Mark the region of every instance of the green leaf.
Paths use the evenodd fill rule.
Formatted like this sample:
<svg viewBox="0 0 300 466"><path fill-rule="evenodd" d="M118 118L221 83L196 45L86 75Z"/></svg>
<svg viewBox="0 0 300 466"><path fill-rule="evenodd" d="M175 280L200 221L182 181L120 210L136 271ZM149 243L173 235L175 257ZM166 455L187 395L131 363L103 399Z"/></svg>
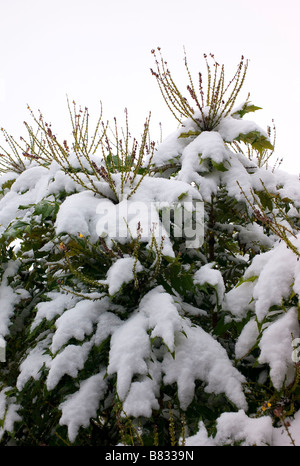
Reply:
<svg viewBox="0 0 300 466"><path fill-rule="evenodd" d="M25 210L30 208L34 206L36 204L30 204L26 205L19 205L18 208L20 210Z"/></svg>
<svg viewBox="0 0 300 466"><path fill-rule="evenodd" d="M196 131L198 130L194 131L190 130L191 131L181 133L178 138L187 138L193 136L197 136L202 132L200 131Z"/></svg>
<svg viewBox="0 0 300 466"><path fill-rule="evenodd" d="M26 222L22 221L17 221L4 232L3 235L4 238L15 238L26 229L26 227L30 226L31 225Z"/></svg>
<svg viewBox="0 0 300 466"><path fill-rule="evenodd" d="M273 206L272 199L271 199L266 192L262 191L257 193L259 194L258 195L261 203L264 208L268 208L271 212L273 208Z"/></svg>
<svg viewBox="0 0 300 466"><path fill-rule="evenodd" d="M126 171L127 166L131 166L132 161L130 156L126 156L126 159L122 161L122 160L119 156L115 155L108 155L106 158L106 163L107 167L110 171L114 169L115 168L119 171Z"/></svg>
<svg viewBox="0 0 300 466"><path fill-rule="evenodd" d="M178 200L180 200L184 198L184 197L188 195L188 192L187 191L182 193L178 196Z"/></svg>
<svg viewBox="0 0 300 466"><path fill-rule="evenodd" d="M10 189L13 184L16 180L15 179L11 179L9 180L8 180L4 183L2 184L1 189L3 192L6 189Z"/></svg>
<svg viewBox="0 0 300 466"><path fill-rule="evenodd" d="M232 327L232 325L233 325L231 321L226 323L225 322L225 316L223 316L217 323L213 331L213 334L219 336L223 335L228 329Z"/></svg>
<svg viewBox="0 0 300 466"><path fill-rule="evenodd" d="M228 170L221 161L221 163L214 162L212 159L211 162L211 163L213 167L219 171L224 172L228 171Z"/></svg>
<svg viewBox="0 0 300 466"><path fill-rule="evenodd" d="M257 276L252 276L246 279L243 277L242 276L236 286L237 287L243 284L244 283L249 282L253 282L259 277Z"/></svg>
<svg viewBox="0 0 300 466"><path fill-rule="evenodd" d="M53 203L46 200L43 200L36 205L33 214L36 215L41 215L42 219L43 220L48 217L52 216L52 215L57 209L57 208L56 204Z"/></svg>
<svg viewBox="0 0 300 466"><path fill-rule="evenodd" d="M263 135L257 131L252 131L243 135L242 133L235 139L239 142L244 142L245 144L249 144L255 149L262 155L263 151L267 149L271 150L275 150L273 146L266 136Z"/></svg>
<svg viewBox="0 0 300 466"><path fill-rule="evenodd" d="M239 110L233 113L232 115L238 115L242 118L245 114L252 112L254 112L263 108L254 105L250 105L248 104L250 103L246 102L243 107Z"/></svg>

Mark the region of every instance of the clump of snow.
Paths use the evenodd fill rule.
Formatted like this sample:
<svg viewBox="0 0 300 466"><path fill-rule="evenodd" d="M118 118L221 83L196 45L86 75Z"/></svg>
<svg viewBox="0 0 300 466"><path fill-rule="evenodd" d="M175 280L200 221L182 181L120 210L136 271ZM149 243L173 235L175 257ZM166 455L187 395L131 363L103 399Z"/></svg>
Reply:
<svg viewBox="0 0 300 466"><path fill-rule="evenodd" d="M20 366L20 373L18 376L16 385L18 390L22 390L27 382L31 377L35 380L39 379L41 374L40 371L41 367L45 364L46 368L50 366L51 357L46 351L52 336L49 336L37 343L36 347L31 350L27 356L23 361Z"/></svg>
<svg viewBox="0 0 300 466"><path fill-rule="evenodd" d="M184 148L181 158L181 170L179 174L179 180L185 181L189 183L192 177L192 173L202 171L201 165L205 159L210 159L219 164L228 160L230 151L225 146L222 138L219 133L204 131L197 136L193 141ZM203 170L207 172L207 169Z"/></svg>
<svg viewBox="0 0 300 466"><path fill-rule="evenodd" d="M149 358L150 354L150 341L147 332L147 318L142 314L136 313L125 321L123 325L116 329L111 339L111 346L109 356L109 364L107 370L108 374L117 373L117 391L121 400L124 400L129 390L133 375L138 374L144 375L148 373L148 368L145 360Z"/></svg>
<svg viewBox="0 0 300 466"><path fill-rule="evenodd" d="M2 439L3 435L6 431L9 432L13 432L15 422L21 421L21 417L18 413L18 409L22 407L16 403L16 397L7 397L6 393L14 387L10 387L1 388L0 395L0 417L1 421L0 432L0 440Z"/></svg>
<svg viewBox="0 0 300 466"><path fill-rule="evenodd" d="M168 353L164 359L163 363L164 379L164 384L171 384L176 382L178 387L178 396L182 409L186 409L193 399L195 386L195 380L201 380L206 383L205 390L208 393L225 393L230 400L240 408L247 409L247 403L243 392L242 385L245 380L244 376L234 367L229 359L225 350L212 336L207 333L200 327L191 327L185 326L184 333L179 333L177 337L175 359Z"/></svg>
<svg viewBox="0 0 300 466"><path fill-rule="evenodd" d="M214 287L216 290L219 304L223 301L225 287L222 275L220 271L216 269L213 269L215 263L208 263L201 267L199 270L195 272L194 277L194 283L196 284L203 285L207 283Z"/></svg>
<svg viewBox="0 0 300 466"><path fill-rule="evenodd" d="M223 118L215 129L222 136L223 140L227 142L231 142L237 138L241 134L247 134L251 132L256 131L268 138L267 133L258 125L254 121L234 118L233 116L228 116Z"/></svg>
<svg viewBox="0 0 300 466"><path fill-rule="evenodd" d="M98 218L96 213L100 200L90 191L84 191L68 196L61 206L57 215L55 226L56 232L58 235L62 233L67 233L78 236L79 233L85 236L90 236L92 240L96 240L98 236L96 233L96 226Z"/></svg>
<svg viewBox="0 0 300 466"><path fill-rule="evenodd" d="M117 315L112 312L102 312L99 316L96 330L94 336L94 341L96 346L98 346L112 334L113 334L115 330L122 324L122 320ZM118 307L110 304L110 306L107 299L108 308L110 307L112 311L118 311ZM103 301L102 304L103 306Z"/></svg>
<svg viewBox="0 0 300 466"><path fill-rule="evenodd" d="M300 411L296 412L294 417L286 418L285 422L289 424L288 430L289 434L284 426L273 427L271 416L253 417L249 417L242 409L237 412L224 412L217 420L217 434L213 437L208 435L207 429L202 421L199 422L197 433L186 438L185 443L186 446L220 446L229 445L252 446L300 446Z"/></svg>
<svg viewBox="0 0 300 466"><path fill-rule="evenodd" d="M217 446L217 443L215 439L211 437L209 437L208 433L203 421L200 421L198 425L198 429L197 433L193 435L186 438L185 441L185 445L186 447L197 446Z"/></svg>
<svg viewBox="0 0 300 466"><path fill-rule="evenodd" d="M235 355L237 359L244 357L251 349L256 343L259 333L257 322L252 318L244 327L238 338L236 342L235 349Z"/></svg>
<svg viewBox="0 0 300 466"><path fill-rule="evenodd" d="M114 262L108 271L106 281L108 285L108 290L110 295L113 295L118 292L123 284L126 284L135 279L134 273L142 272L143 268L139 261L132 257L123 257Z"/></svg>
<svg viewBox="0 0 300 466"><path fill-rule="evenodd" d="M74 442L78 433L80 427L89 427L90 419L96 416L99 405L99 401L104 397L107 387L107 382L105 379L105 371L103 370L97 374L93 375L87 379L81 381L79 389L74 394L70 395L60 404L59 408L63 412L59 422L62 425L68 425L68 435L71 442Z"/></svg>
<svg viewBox="0 0 300 466"><path fill-rule="evenodd" d="M224 303L225 308L238 317L244 317L248 310L254 309L259 322L262 322L267 315L272 305L281 305L283 299L288 298L294 290L298 295L300 291L299 280L299 264L297 260L297 255L283 242L276 242L272 249L266 252L255 256L251 264L246 271L243 277L244 282L227 292L224 299ZM295 246L298 250L300 246L300 236L298 235L297 239L291 239Z"/></svg>
<svg viewBox="0 0 300 466"><path fill-rule="evenodd" d="M78 298L72 294L55 291L50 292L46 293L47 300L38 303L36 307L37 311L36 315L32 324L32 330L35 328L45 319L50 321L56 316L62 314L65 309L68 309L76 304Z"/></svg>
<svg viewBox="0 0 300 466"><path fill-rule="evenodd" d="M56 329L52 341L51 350L54 354L65 344L72 338L76 338L79 341L84 340L85 336L91 334L93 330L93 325L97 322L101 306L99 301L81 300L73 307L65 311L55 322Z"/></svg>
<svg viewBox="0 0 300 466"><path fill-rule="evenodd" d="M224 296L223 308L231 313L235 317L239 320L246 316L248 310L254 310L255 302L252 300L253 296L253 291L254 285L252 281L247 281L242 283L235 288L230 289Z"/></svg>
<svg viewBox="0 0 300 466"><path fill-rule="evenodd" d="M203 422L200 422L198 428L198 432L194 435L187 438L185 442L186 446L215 446L232 445L237 444L243 446L267 446L272 445L272 440L273 432L272 421L270 417L266 416L259 418L251 418L246 415L244 410L241 409L237 412L224 412L217 420L217 433L215 437L209 437L207 431Z"/></svg>
<svg viewBox="0 0 300 466"><path fill-rule="evenodd" d="M292 358L292 340L299 337L299 331L298 312L297 308L293 307L265 329L259 344L261 351L259 358L259 363L268 363L270 366L270 376L273 384L276 389L279 390L284 382L288 385L294 380L295 374L294 364Z"/></svg>
<svg viewBox="0 0 300 466"><path fill-rule="evenodd" d="M158 286L146 294L141 301L139 308L139 311L148 318L148 326L151 330L151 338L161 337L163 341L171 352L173 352L175 348L175 336L183 327L182 317L179 313L180 307L176 305L172 296L164 291L163 286Z"/></svg>
<svg viewBox="0 0 300 466"><path fill-rule="evenodd" d="M240 410L236 413L222 413L217 422L217 429L216 442L220 445L231 445L238 442L241 446L267 446L272 444L272 422L271 417L265 416L258 418L251 418L247 416L244 410Z"/></svg>
<svg viewBox="0 0 300 466"><path fill-rule="evenodd" d="M133 382L130 387L129 391L123 404L124 412L128 415L137 417L142 416L150 418L153 410L159 410L159 405L158 398L160 389L161 379L161 372L160 363L156 360L153 362L149 361L148 367L149 375L139 377L139 380Z"/></svg>
<svg viewBox="0 0 300 466"><path fill-rule="evenodd" d="M160 143L158 147L155 151L153 156L152 161L155 166L161 166L178 161L185 147L194 139L191 137L186 138L180 137L182 133L187 133L190 131L194 132L198 132L199 128L192 119L185 119L180 127L169 135Z"/></svg>
<svg viewBox="0 0 300 466"><path fill-rule="evenodd" d="M9 332L10 320L14 313L15 306L19 303L22 298L22 293L18 294L8 283L8 279L16 274L19 268L20 264L19 260L10 260L7 264L3 264L4 271L0 285L0 333L4 338ZM30 293L26 292L23 296L28 297Z"/></svg>
<svg viewBox="0 0 300 466"><path fill-rule="evenodd" d="M48 390L52 390L57 384L64 375L66 374L76 379L79 371L83 368L85 363L87 359L93 343L92 341L88 341L80 345L75 345L71 344L67 346L59 353L53 359L50 364L50 369L47 378L46 384Z"/></svg>
<svg viewBox="0 0 300 466"><path fill-rule="evenodd" d="M236 225L235 228L239 233L239 240L245 245L246 249L252 248L253 249L259 251L263 248L271 248L273 245L273 239L265 234L263 227L255 222L250 224L242 225Z"/></svg>
<svg viewBox="0 0 300 466"><path fill-rule="evenodd" d="M264 266L260 273L259 277L253 291L253 296L256 301L255 308L258 319L260 322L264 318L272 305L279 304L281 303L283 298L287 298L291 293L291 285L293 284L295 267L297 261L297 257L284 243L279 245L270 252L268 261Z"/></svg>

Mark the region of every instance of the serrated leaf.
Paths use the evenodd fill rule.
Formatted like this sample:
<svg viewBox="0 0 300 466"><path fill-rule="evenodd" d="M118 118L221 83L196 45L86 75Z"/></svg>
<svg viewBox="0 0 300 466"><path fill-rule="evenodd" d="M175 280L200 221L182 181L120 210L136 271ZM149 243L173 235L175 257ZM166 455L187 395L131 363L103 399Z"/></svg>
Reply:
<svg viewBox="0 0 300 466"><path fill-rule="evenodd" d="M179 138L187 138L193 136L198 136L201 132L196 130L196 131L189 130L191 131L181 133L178 137Z"/></svg>
<svg viewBox="0 0 300 466"><path fill-rule="evenodd" d="M223 163L219 163L215 162L212 160L211 159L212 166L215 168L219 171L224 172L228 171L228 170L224 165Z"/></svg>
<svg viewBox="0 0 300 466"><path fill-rule="evenodd" d="M35 206L34 213L34 215L41 215L41 216L43 220L48 217L52 215L57 209L57 206L51 202L44 200L43 200Z"/></svg>
<svg viewBox="0 0 300 466"><path fill-rule="evenodd" d="M25 210L30 208L34 206L34 204L30 204L26 205L20 205L18 206L18 210Z"/></svg>
<svg viewBox="0 0 300 466"><path fill-rule="evenodd" d="M3 191L8 188L9 190L13 184L16 180L15 179L11 179L2 184L1 189Z"/></svg>
<svg viewBox="0 0 300 466"><path fill-rule="evenodd" d="M270 198L266 192L262 191L257 193L259 194L258 195L261 203L264 208L268 208L271 212L273 208L273 206L272 199Z"/></svg>
<svg viewBox="0 0 300 466"><path fill-rule="evenodd" d="M246 279L243 277L242 276L236 286L237 287L243 284L244 283L249 282L253 282L259 277L257 276L252 276Z"/></svg>
<svg viewBox="0 0 300 466"><path fill-rule="evenodd" d="M180 200L184 198L184 197L188 195L188 192L187 191L182 193L178 196L178 200Z"/></svg>
<svg viewBox="0 0 300 466"><path fill-rule="evenodd" d="M238 137L235 139L239 142L244 142L245 144L249 144L261 154L262 154L265 149L274 150L273 146L266 136L262 135L260 132L256 131L252 131L246 134L244 134L240 133Z"/></svg>
<svg viewBox="0 0 300 466"><path fill-rule="evenodd" d="M232 115L238 115L242 118L245 114L252 112L254 112L263 108L256 106L252 104L252 105L247 102L246 102L243 107L239 110L233 113Z"/></svg>

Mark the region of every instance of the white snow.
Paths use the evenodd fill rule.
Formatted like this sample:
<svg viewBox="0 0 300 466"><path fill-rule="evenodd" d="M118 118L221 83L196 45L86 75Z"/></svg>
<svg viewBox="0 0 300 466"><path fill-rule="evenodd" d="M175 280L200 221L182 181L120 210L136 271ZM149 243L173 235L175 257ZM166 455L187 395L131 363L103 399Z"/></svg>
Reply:
<svg viewBox="0 0 300 466"><path fill-rule="evenodd" d="M4 271L0 285L0 336L5 337L9 332L10 319L13 315L16 304L18 304L22 298L22 294L18 294L8 283L8 278L14 276L17 272L19 268L20 264L18 260L15 261L11 260L7 264L3 264ZM27 298L29 294L27 291Z"/></svg>
<svg viewBox="0 0 300 466"><path fill-rule="evenodd" d="M254 303L252 300L254 283L249 281L241 284L235 288L230 289L225 295L224 300L223 308L233 314L236 318L241 319L246 315L248 310L254 310Z"/></svg>
<svg viewBox="0 0 300 466"><path fill-rule="evenodd" d="M16 397L7 397L6 393L14 387L7 386L9 387L2 388L0 392L0 418L2 422L0 428L0 441L3 435L6 431L9 432L13 432L14 423L22 420L21 416L18 414L18 410L22 407L16 403Z"/></svg>
<svg viewBox="0 0 300 466"><path fill-rule="evenodd" d="M189 183L193 172L201 172L203 170L201 165L205 159L210 159L219 164L229 159L229 151L224 144L224 142L219 133L204 131L185 147L182 153L181 160L182 167L178 179ZM207 172L207 167L203 169Z"/></svg>
<svg viewBox="0 0 300 466"><path fill-rule="evenodd" d="M203 285L207 283L213 286L216 290L217 295L219 304L222 303L225 291L225 287L222 275L220 271L216 269L213 269L215 263L208 263L203 266L197 271L195 272L194 277L194 283L197 284Z"/></svg>
<svg viewBox="0 0 300 466"><path fill-rule="evenodd" d="M109 364L107 370L108 374L117 373L117 391L121 400L124 400L129 390L133 375L138 374L144 375L148 373L148 368L145 360L150 357L150 343L147 331L147 319L143 314L135 313L124 322L113 334L111 340L111 346L109 356Z"/></svg>
<svg viewBox="0 0 300 466"><path fill-rule="evenodd" d="M282 389L281 388L284 381L287 387L294 379L295 375L295 369L292 357L292 340L299 337L299 331L298 312L297 308L293 307L274 322L269 325L265 330L259 343L259 345L261 352L259 358L259 363L268 363L270 366L270 375L273 385L278 390Z"/></svg>
<svg viewBox="0 0 300 466"><path fill-rule="evenodd" d="M89 427L90 419L96 416L99 405L99 401L104 397L107 386L107 381L104 380L105 374L105 370L103 370L97 374L93 375L87 379L81 381L79 389L74 394L70 395L60 404L59 409L61 409L62 413L60 420L60 425L67 425L68 429L68 435L71 442L74 442L78 433L80 427Z"/></svg>
<svg viewBox="0 0 300 466"><path fill-rule="evenodd" d="M241 134L247 134L253 131L256 131L268 138L267 133L255 122L250 120L238 119L231 116L226 116L228 117L223 118L215 129L222 136L223 140L227 142L231 142Z"/></svg>
<svg viewBox="0 0 300 466"><path fill-rule="evenodd" d="M194 327L184 326L185 335L179 333L177 337L175 359L168 353L163 360L164 384L171 384L176 382L178 387L178 396L182 409L186 409L193 399L195 387L195 380L201 380L206 383L205 390L208 393L225 393L230 400L240 408L247 409L247 403L243 392L242 385L245 380L244 376L234 367L229 359L225 350L212 336L207 333L200 327Z"/></svg>
<svg viewBox="0 0 300 466"><path fill-rule="evenodd" d="M123 257L114 262L110 268L107 273L107 277L108 289L110 295L113 295L118 292L123 284L126 284L135 279L134 271L135 273L142 272L143 268L139 261L132 257Z"/></svg>
<svg viewBox="0 0 300 466"><path fill-rule="evenodd" d="M253 291L253 296L256 301L255 307L257 316L260 322L264 318L272 305L281 303L283 298L287 298L291 293L291 287L294 277L294 273L297 256L289 249L287 249L284 243L273 250L268 262L261 271L258 279Z"/></svg>
<svg viewBox="0 0 300 466"><path fill-rule="evenodd" d="M198 427L198 432L194 435L187 437L185 441L185 446L218 446L229 445L252 446L300 446L300 411L296 412L294 417L286 417L285 422L289 424L288 428L289 434L284 426L272 427L272 418L268 415L260 417L249 417L242 409L237 412L226 412L221 414L217 421L217 432L214 437L209 436L204 423L200 421Z"/></svg>
<svg viewBox="0 0 300 466"><path fill-rule="evenodd" d="M93 330L93 325L97 322L99 314L101 310L101 305L99 301L85 300L81 300L73 307L65 311L55 322L56 330L52 340L51 349L52 353L54 354L72 338L76 338L79 341L83 341L86 335L90 335Z"/></svg>
<svg viewBox="0 0 300 466"><path fill-rule="evenodd" d="M37 311L35 318L32 324L32 329L36 328L44 319L51 321L55 316L62 314L65 309L68 309L76 304L77 300L77 297L70 293L64 293L56 291L46 293L46 297L50 300L41 301L43 302L38 303L36 307Z"/></svg>
<svg viewBox="0 0 300 466"><path fill-rule="evenodd" d="M259 333L257 322L252 318L243 328L236 342L235 349L235 355L237 359L244 357L251 349L255 344L257 340Z"/></svg>
<svg viewBox="0 0 300 466"><path fill-rule="evenodd" d="M40 371L41 367L45 364L46 367L49 367L52 359L50 355L45 351L48 347L51 336L50 336L37 343L36 347L34 347L23 361L20 366L20 373L18 376L16 385L18 390L22 390L27 382L31 377L35 380L39 379L41 374Z"/></svg>
<svg viewBox="0 0 300 466"><path fill-rule="evenodd" d="M124 412L129 416L144 416L148 418L152 416L152 411L160 409L158 399L161 380L161 372L160 363L156 360L148 364L150 378L148 375L144 376L140 376L139 380L132 383L123 404Z"/></svg>
<svg viewBox="0 0 300 466"><path fill-rule="evenodd" d="M81 191L83 192L73 194L67 197L60 207L56 220L55 226L56 232L58 235L62 233L67 233L78 236L78 234L82 234L85 237L90 236L92 241L96 240L98 236L96 233L96 226L98 218L96 214L97 209L100 201L99 198L94 196L93 192L89 191Z"/></svg>
<svg viewBox="0 0 300 466"><path fill-rule="evenodd" d="M141 301L139 308L139 311L148 318L148 328L152 329L151 332L151 338L161 337L163 341L171 352L173 352L175 348L175 336L178 331L182 330L183 327L182 318L178 311L180 309L176 304L172 296L165 292L162 286L158 286L146 294Z"/></svg>
<svg viewBox="0 0 300 466"><path fill-rule="evenodd" d="M240 410L236 413L222 413L217 422L217 433L216 440L219 445L223 445L225 444L230 445L235 442L239 443L243 446L267 446L272 444L272 421L269 416L265 416L258 418L252 418L247 416L244 410Z"/></svg>
<svg viewBox="0 0 300 466"><path fill-rule="evenodd" d="M59 353L53 359L50 364L50 369L47 378L46 384L48 390L52 390L57 384L64 375L66 374L76 379L79 371L83 368L86 361L91 348L93 345L93 341L88 341L80 345L75 345L71 344L67 346Z"/></svg>

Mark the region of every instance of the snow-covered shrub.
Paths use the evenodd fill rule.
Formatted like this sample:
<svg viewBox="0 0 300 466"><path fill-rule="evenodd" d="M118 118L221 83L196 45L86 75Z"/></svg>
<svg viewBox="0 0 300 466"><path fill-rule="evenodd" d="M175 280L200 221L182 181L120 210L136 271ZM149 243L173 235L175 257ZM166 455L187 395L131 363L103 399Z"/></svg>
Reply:
<svg viewBox="0 0 300 466"><path fill-rule="evenodd" d="M4 132L12 153L5 149L1 159L0 197L0 336L6 344L6 360L0 366L0 435L4 446L13 438L18 445L60 445L173 444L174 440L190 445L207 444L280 444L279 430L288 435L290 423L296 436L299 403L298 366L292 358L292 340L299 337L299 305L298 238L300 191L298 178L269 168L267 161L273 149L268 132L243 116L258 109L247 100L236 107L235 102L244 81L247 65L242 57L235 75L227 86L224 81L224 68L214 62L214 73L208 64L207 102L204 102L204 85L200 74L198 98L188 69L190 96L197 106L195 111L176 86L164 61L156 60L157 72L152 71L173 114L181 122L180 127L157 147L150 140L148 118L140 140L130 137L127 114L123 132L116 123L112 135L100 116L93 133L89 134L89 113L69 104L74 143L59 142L42 115L37 118L30 109L38 132L27 125L29 139L22 146ZM164 222L164 211L172 206L196 205L198 201L204 203L204 241L199 247L189 248L186 239L175 234L181 222L170 214L171 230Z"/></svg>

